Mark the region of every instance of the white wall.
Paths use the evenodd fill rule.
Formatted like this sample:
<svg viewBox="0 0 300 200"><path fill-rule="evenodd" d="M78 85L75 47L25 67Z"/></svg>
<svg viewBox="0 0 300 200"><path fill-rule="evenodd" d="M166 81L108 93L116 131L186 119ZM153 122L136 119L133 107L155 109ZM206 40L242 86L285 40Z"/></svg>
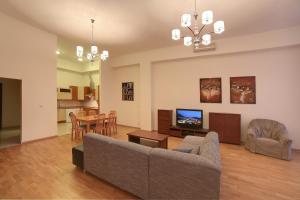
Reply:
<svg viewBox="0 0 300 200"><path fill-rule="evenodd" d="M101 95L100 108L101 112L107 113L111 110L116 110L118 117L118 124L120 124L135 127L139 127L140 125L139 111L140 95L140 85L139 70L139 66L135 65L136 66L132 66L117 68L111 68L104 65L101 70L101 74L105 74L100 78L103 80L101 84ZM122 82L134 82L134 101L122 101Z"/></svg>
<svg viewBox="0 0 300 200"><path fill-rule="evenodd" d="M71 61L70 59L58 57L57 70L57 87L68 88L70 87L68 86L79 86L81 87L90 85L90 80L89 75L90 73L95 84L95 85L99 85L99 62L89 63L84 63Z"/></svg>
<svg viewBox="0 0 300 200"><path fill-rule="evenodd" d="M22 142L56 135L57 129L56 120L57 116L56 87L56 56L55 52L57 47L57 40L56 36L28 25L9 17L0 12L1 35L0 40L0 77L20 79L22 80Z"/></svg>
<svg viewBox="0 0 300 200"><path fill-rule="evenodd" d="M270 96L269 92L274 90L273 85L278 88L286 87L290 84L299 84L295 78L295 73L299 72L295 66L299 61L299 56L295 55L298 50L293 49L293 46L300 46L300 26L283 29L232 38L226 38L216 41L217 47L217 51L212 51L193 53L192 48L187 48L182 45L134 53L111 58L103 67L101 84L105 84L101 93L101 106L106 107L114 107L114 91L106 88L112 82L114 82L111 71L116 68L136 65L140 66L140 112L139 116L140 128L147 130L156 129L156 108L162 107L175 109L177 107L198 107L203 105L199 103L199 77L214 77L219 76L223 77L223 104L206 104L203 107L206 113L210 111L223 112L235 112L241 110L243 123L243 132L247 123L251 118L262 117L276 119L285 123L290 131L291 137L294 141L293 147L300 149L300 129L297 125L296 118L293 111L299 112L299 105L294 101L299 99L299 91L293 90L293 98L278 98L274 91ZM239 76L244 75L257 75L257 105L230 105L228 96L229 88L228 81L230 76ZM285 96L290 96L291 87L282 92ZM283 85L279 82L281 73L283 76ZM126 109L122 115L130 113L130 109ZM179 85L182 79L185 81ZM128 75L124 72L123 76ZM205 122L206 128L208 122ZM190 69L187 73L186 69Z"/></svg>
<svg viewBox="0 0 300 200"><path fill-rule="evenodd" d="M292 47L227 55L213 56L175 61L156 63L152 66L152 94L153 128L157 130L157 109L173 109L175 118L175 108L195 108L204 110L204 127L208 128L208 112L214 112L237 113L241 114L242 120L242 133L243 139L246 132L247 126L252 119L259 118L273 119L284 123L288 128L291 137L294 141L294 147L300 148L300 130L298 121L300 110L300 90L296 90L300 83L299 75L300 71L299 62L300 46ZM230 104L230 77L236 76L256 76L257 103L253 105ZM223 103L219 104L200 103L199 82L199 78L212 78L214 77L222 77Z"/></svg>
<svg viewBox="0 0 300 200"><path fill-rule="evenodd" d="M20 80L10 79L6 79L0 78L0 83L2 83L2 106L2 118L2 128L19 127L21 124L21 82Z"/></svg>

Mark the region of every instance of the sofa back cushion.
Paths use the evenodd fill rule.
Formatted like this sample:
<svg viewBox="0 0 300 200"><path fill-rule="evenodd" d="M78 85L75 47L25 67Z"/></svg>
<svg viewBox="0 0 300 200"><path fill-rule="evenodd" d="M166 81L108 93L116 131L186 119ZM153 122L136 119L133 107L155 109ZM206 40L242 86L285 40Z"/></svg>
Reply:
<svg viewBox="0 0 300 200"><path fill-rule="evenodd" d="M124 141L113 140L111 143L111 148L109 152L106 152L109 158L108 167L112 174L110 177L109 182L129 192L134 194L143 199L148 199L148 182L149 174L148 176L149 155L152 148L130 142Z"/></svg>
<svg viewBox="0 0 300 200"><path fill-rule="evenodd" d="M84 167L86 171L100 178L108 181L111 175L110 172L108 165L109 159L107 152L109 152L111 148L109 143L114 139L100 135L92 134L86 134L84 137L83 141L84 147Z"/></svg>
<svg viewBox="0 0 300 200"><path fill-rule="evenodd" d="M212 162L201 156L193 154L179 152L157 148L151 150L149 168L149 199L219 199L220 179L220 170Z"/></svg>
<svg viewBox="0 0 300 200"><path fill-rule="evenodd" d="M220 154L219 143L218 134L214 132L209 132L204 139L200 148L200 150L199 154L204 157L210 161L219 168L221 167L221 161Z"/></svg>

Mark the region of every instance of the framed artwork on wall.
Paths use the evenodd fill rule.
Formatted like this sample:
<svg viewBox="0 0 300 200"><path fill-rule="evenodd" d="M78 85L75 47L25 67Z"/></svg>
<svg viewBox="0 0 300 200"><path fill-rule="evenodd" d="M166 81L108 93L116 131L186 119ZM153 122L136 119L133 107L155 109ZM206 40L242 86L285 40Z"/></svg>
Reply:
<svg viewBox="0 0 300 200"><path fill-rule="evenodd" d="M222 103L222 87L221 78L201 78L200 81L200 102L203 103Z"/></svg>
<svg viewBox="0 0 300 200"><path fill-rule="evenodd" d="M125 101L134 101L134 82L123 82L122 85L122 100Z"/></svg>
<svg viewBox="0 0 300 200"><path fill-rule="evenodd" d="M256 77L254 76L248 76L244 77L231 77L230 80L230 102L233 104L256 104Z"/></svg>

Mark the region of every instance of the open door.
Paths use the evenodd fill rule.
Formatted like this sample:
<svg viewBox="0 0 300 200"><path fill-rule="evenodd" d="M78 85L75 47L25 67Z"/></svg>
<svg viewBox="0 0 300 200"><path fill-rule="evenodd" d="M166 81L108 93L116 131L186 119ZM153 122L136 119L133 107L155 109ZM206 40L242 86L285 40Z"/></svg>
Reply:
<svg viewBox="0 0 300 200"><path fill-rule="evenodd" d="M0 129L2 129L2 83L0 83Z"/></svg>

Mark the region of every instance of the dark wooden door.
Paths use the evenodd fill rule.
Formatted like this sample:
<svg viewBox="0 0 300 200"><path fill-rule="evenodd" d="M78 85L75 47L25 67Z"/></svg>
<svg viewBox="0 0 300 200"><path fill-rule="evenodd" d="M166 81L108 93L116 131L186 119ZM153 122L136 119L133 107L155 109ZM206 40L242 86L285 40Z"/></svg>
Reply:
<svg viewBox="0 0 300 200"><path fill-rule="evenodd" d="M2 83L0 83L0 130L2 127Z"/></svg>

